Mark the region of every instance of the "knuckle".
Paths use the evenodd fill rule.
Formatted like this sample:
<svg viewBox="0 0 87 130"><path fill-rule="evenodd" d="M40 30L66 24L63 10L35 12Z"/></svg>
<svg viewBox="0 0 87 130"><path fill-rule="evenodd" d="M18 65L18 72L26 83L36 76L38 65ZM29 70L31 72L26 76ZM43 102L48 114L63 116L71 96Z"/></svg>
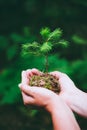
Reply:
<svg viewBox="0 0 87 130"><path fill-rule="evenodd" d="M31 72L31 69L27 69L26 72Z"/></svg>
<svg viewBox="0 0 87 130"><path fill-rule="evenodd" d="M66 77L67 75L68 74L62 73L62 76Z"/></svg>
<svg viewBox="0 0 87 130"><path fill-rule="evenodd" d="M57 71L53 71L57 74L59 72Z"/></svg>
<svg viewBox="0 0 87 130"><path fill-rule="evenodd" d="M39 71L35 68L33 68L32 71Z"/></svg>
<svg viewBox="0 0 87 130"><path fill-rule="evenodd" d="M24 71L23 69L22 74L25 73L25 69Z"/></svg>

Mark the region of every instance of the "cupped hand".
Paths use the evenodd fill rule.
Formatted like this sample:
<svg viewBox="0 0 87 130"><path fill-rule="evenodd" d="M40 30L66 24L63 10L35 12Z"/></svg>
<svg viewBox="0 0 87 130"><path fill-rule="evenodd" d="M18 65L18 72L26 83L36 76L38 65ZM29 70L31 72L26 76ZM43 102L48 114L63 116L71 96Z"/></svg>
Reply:
<svg viewBox="0 0 87 130"><path fill-rule="evenodd" d="M57 71L52 72L50 73L55 76L58 80L58 82L60 86L61 90L60 93L74 91L72 90L76 89L76 87L74 83L69 77L67 74Z"/></svg>
<svg viewBox="0 0 87 130"><path fill-rule="evenodd" d="M30 78L34 75L41 75L43 73L36 69L27 69L26 71L22 71L21 76L21 83L24 84L30 85L29 84Z"/></svg>
<svg viewBox="0 0 87 130"><path fill-rule="evenodd" d="M73 98L78 91L78 89L75 85L73 81L71 80L67 74L57 71L52 72L50 73L55 76L58 80L59 85L60 87L60 91L59 95L68 105L69 107L71 100L72 102Z"/></svg>
<svg viewBox="0 0 87 130"><path fill-rule="evenodd" d="M55 76L58 80L61 90L59 94L59 95L71 109L75 112L81 116L86 117L87 119L87 102L86 104L87 98L87 93L84 92L76 87L72 80L65 74L60 72L52 72L51 74Z"/></svg>
<svg viewBox="0 0 87 130"><path fill-rule="evenodd" d="M35 69L31 69L33 70L27 70L22 72L22 80L21 84L19 84L20 89L22 93L23 99L24 104L28 105L32 105L44 107L45 109L49 111L49 107L53 101L54 99L55 101L55 97L58 97L55 93L50 90L46 89L47 88L38 87L34 86L36 87L32 87L27 84L29 84L29 80L32 75L40 75L41 73L41 72Z"/></svg>

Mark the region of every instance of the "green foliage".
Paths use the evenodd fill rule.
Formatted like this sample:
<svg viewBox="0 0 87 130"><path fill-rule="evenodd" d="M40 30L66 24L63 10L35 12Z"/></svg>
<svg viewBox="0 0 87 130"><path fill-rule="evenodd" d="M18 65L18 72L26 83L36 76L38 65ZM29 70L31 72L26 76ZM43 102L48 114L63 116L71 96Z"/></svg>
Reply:
<svg viewBox="0 0 87 130"><path fill-rule="evenodd" d="M0 51L1 51L8 46L8 39L7 41L6 37L2 36L0 36Z"/></svg>
<svg viewBox="0 0 87 130"><path fill-rule="evenodd" d="M39 55L40 54L39 49L40 51L40 47L39 44L37 42L33 42L32 44L27 43L22 46L22 55L27 55L25 54L31 53L32 55L32 53L36 55Z"/></svg>
<svg viewBox="0 0 87 130"><path fill-rule="evenodd" d="M87 42L87 40L77 35L73 35L72 38L73 41L78 44L86 44Z"/></svg>
<svg viewBox="0 0 87 130"><path fill-rule="evenodd" d="M49 34L48 41L50 41L54 43L58 42L58 41L62 35L62 31L59 27L58 29L56 29L52 32Z"/></svg>
<svg viewBox="0 0 87 130"><path fill-rule="evenodd" d="M49 53L52 49L52 45L51 42L44 42L40 49L41 53L41 54L45 54Z"/></svg>
<svg viewBox="0 0 87 130"><path fill-rule="evenodd" d="M20 55L20 49L21 45L23 42L32 41L34 38L34 36L26 36L26 34L22 35L16 34L17 33L13 33L9 35L8 38L4 36L0 36L0 57L2 60L0 66L0 96L1 100L0 101L0 105L5 104L11 104L15 103L20 102L20 92L18 87L18 83L20 83L20 76L21 72L25 67L25 65L22 65L22 61ZM21 61L21 65L20 63ZM24 64L24 61L23 62ZM27 65L27 62L26 63Z"/></svg>
<svg viewBox="0 0 87 130"><path fill-rule="evenodd" d="M11 47L10 45L7 51L7 56L8 60L10 60L14 58L17 52L17 47L18 49L17 45L12 45Z"/></svg>
<svg viewBox="0 0 87 130"><path fill-rule="evenodd" d="M47 28L42 28L40 32L41 35L43 40L41 43L39 43L35 41L31 43L29 43L23 44L22 49L22 54L27 54L31 53L37 56L38 55L44 55L46 60L45 65L45 71L48 71L48 63L49 65L48 60L48 56L52 50L56 45L56 48L58 44L59 45L67 46L68 42L64 40L60 39L62 35L62 30L60 28L56 29L55 30L51 32L49 28L45 27Z"/></svg>
<svg viewBox="0 0 87 130"><path fill-rule="evenodd" d="M72 69L73 71L72 76L74 81L75 81L77 87L78 85L78 88L82 90L87 92L87 77L86 79L87 75L87 69L86 68L87 64L87 60L76 60L78 61L74 61L72 65ZM76 75L75 77L73 76Z"/></svg>
<svg viewBox="0 0 87 130"><path fill-rule="evenodd" d="M2 104L8 104L6 103L10 104L14 102L14 104L17 100L17 98L19 94L18 85L17 87L18 82L16 78L18 78L18 73L17 75L15 74L13 69L9 68L5 70L2 72L2 75L0 75L0 85L1 83L0 90L0 96L2 97L0 102L0 106Z"/></svg>
<svg viewBox="0 0 87 130"><path fill-rule="evenodd" d="M40 33L42 37L42 38L47 40L50 34L51 30L47 27L43 28L42 28L40 32Z"/></svg>
<svg viewBox="0 0 87 130"><path fill-rule="evenodd" d="M27 53L38 54L39 53L41 55L49 53L53 48L54 47L61 44L62 45L67 46L68 42L64 40L62 40L60 39L62 35L62 30L59 29L61 28L55 29L55 30L51 32L49 28L45 27L47 28L42 28L40 32L40 33L42 37L43 41L40 42L42 43L39 43L35 41L31 43L27 43L23 44L22 49L22 53L26 54Z"/></svg>
<svg viewBox="0 0 87 130"><path fill-rule="evenodd" d="M62 31L59 35L60 40L59 44L55 41L58 47L55 46L52 52L50 48L45 53L49 52L52 54L48 56L49 64L49 71L59 70L68 74L74 81L77 86L78 87L86 92L87 92L87 36L87 0L71 0L67 1L63 0L56 0L52 1L48 0L47 1L35 0L28 0L24 1L14 0L0 0L0 20L1 18L0 25L0 60L1 58L0 65L0 105L5 104L13 104L18 103L18 104L22 101L20 92L18 88L18 84L21 80L21 71L26 69L35 67L44 72L44 63L45 61L43 57L38 54L38 57L35 56L38 51L38 47L34 48L36 52L34 56L30 54L24 57L21 57L20 54L22 44L27 43L33 43L37 38L41 46L44 41L44 43L49 42L49 44L54 41L46 41L52 31L48 28L44 28L40 31L41 37L37 34L41 27L48 26L53 30L56 26L64 29L64 36ZM21 126L17 128L17 123L15 127L15 115L13 117L8 110L7 106L5 106L6 113L4 114L5 111L0 109L2 115L7 115L2 117L1 116L0 125L0 129L4 129L9 130L9 125L11 121L12 130L16 129L21 129L26 130L24 129L37 130L45 130L47 126L47 130L52 130L51 127L45 125L46 120L48 123L47 114L42 113L38 112L38 115L32 114L31 110L24 115L24 122L16 122ZM65 49L60 44L62 36L70 42L69 47ZM83 119L83 123L80 117L80 125L82 125L82 129L87 130L87 124L86 126ZM24 111L19 110L17 115L26 113ZM18 110L18 106L16 107L14 104L14 109L17 108ZM43 118L42 118L44 114L44 121L42 122ZM28 114L28 119L25 118ZM20 121L23 118L20 116ZM63 30L59 29L59 33L61 31ZM52 44L49 46L53 48ZM10 122L7 117L8 117L9 115ZM19 119L19 115L17 118L16 119ZM42 35L44 37L41 39ZM56 56L54 55L56 52ZM20 4L20 9L19 7ZM64 44L65 40L63 43ZM23 103L22 106L23 108Z"/></svg>

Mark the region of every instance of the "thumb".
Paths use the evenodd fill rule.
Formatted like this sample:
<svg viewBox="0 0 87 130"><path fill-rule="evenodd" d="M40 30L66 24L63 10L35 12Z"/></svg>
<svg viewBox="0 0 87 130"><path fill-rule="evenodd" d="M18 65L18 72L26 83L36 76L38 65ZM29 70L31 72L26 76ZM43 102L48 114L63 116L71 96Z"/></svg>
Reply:
<svg viewBox="0 0 87 130"><path fill-rule="evenodd" d="M21 83L17 86L19 87L21 91L30 96L33 96L33 92L32 87L26 84L23 84Z"/></svg>
<svg viewBox="0 0 87 130"><path fill-rule="evenodd" d="M49 73L59 79L63 76L63 73L59 71L53 71L55 72L51 72Z"/></svg>

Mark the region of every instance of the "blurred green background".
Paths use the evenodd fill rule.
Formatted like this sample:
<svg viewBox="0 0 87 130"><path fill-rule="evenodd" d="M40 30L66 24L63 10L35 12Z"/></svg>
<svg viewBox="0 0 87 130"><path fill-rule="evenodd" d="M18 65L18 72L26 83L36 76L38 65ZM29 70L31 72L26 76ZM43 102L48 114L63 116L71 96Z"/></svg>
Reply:
<svg viewBox="0 0 87 130"><path fill-rule="evenodd" d="M43 71L43 57L40 58L31 56L23 57L21 55L21 47L23 43L30 42L34 40L40 40L39 30L43 27L48 27L52 29L52 30L59 27L63 29L64 39L69 40L69 45L67 49L61 48L56 48L52 53L49 58L50 64L50 71L59 70L68 74L79 88L87 93L87 12L87 1L85 0L43 0L45 1L37 0L0 0L0 130L47 130L52 130L52 123L50 115L46 111L33 109L30 106L26 108L23 104L21 95L20 91L18 87L18 83L20 83L21 79L21 71L30 68L37 68ZM82 130L87 130L87 120L77 115L76 116L77 120ZM56 51L56 55L54 54Z"/></svg>

